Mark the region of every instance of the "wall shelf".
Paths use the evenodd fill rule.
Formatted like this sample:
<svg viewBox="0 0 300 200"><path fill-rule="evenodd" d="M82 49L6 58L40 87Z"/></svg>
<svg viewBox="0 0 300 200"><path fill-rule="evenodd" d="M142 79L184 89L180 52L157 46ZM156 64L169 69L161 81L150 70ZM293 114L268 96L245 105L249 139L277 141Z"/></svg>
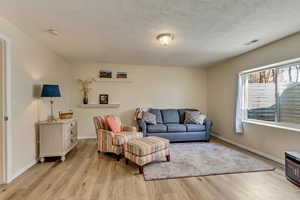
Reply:
<svg viewBox="0 0 300 200"><path fill-rule="evenodd" d="M120 104L118 103L115 103L111 104L80 104L79 107L82 108L119 108L120 106Z"/></svg>
<svg viewBox="0 0 300 200"><path fill-rule="evenodd" d="M123 79L111 78L106 78L108 79L102 78L103 79L98 78L97 80L96 78L96 82L102 82L117 83L131 83L132 81L127 79Z"/></svg>

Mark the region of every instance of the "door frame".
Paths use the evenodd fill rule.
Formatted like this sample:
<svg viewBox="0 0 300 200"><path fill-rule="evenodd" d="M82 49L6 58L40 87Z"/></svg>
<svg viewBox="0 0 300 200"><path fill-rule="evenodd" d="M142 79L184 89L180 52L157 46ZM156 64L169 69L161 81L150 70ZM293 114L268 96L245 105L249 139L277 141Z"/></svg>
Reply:
<svg viewBox="0 0 300 200"><path fill-rule="evenodd" d="M11 112L12 105L11 107L12 101L12 92L11 75L12 75L11 71L12 67L11 50L11 42L9 38L4 35L0 34L0 40L3 41L3 61L4 59L3 66L3 75L2 79L3 87L3 116L8 116L8 120L0 119L4 121L3 126L3 144L0 145L3 147L3 170L4 168L3 176L4 178L3 183L5 184L9 183L12 179L12 125L11 127L12 119L12 110Z"/></svg>

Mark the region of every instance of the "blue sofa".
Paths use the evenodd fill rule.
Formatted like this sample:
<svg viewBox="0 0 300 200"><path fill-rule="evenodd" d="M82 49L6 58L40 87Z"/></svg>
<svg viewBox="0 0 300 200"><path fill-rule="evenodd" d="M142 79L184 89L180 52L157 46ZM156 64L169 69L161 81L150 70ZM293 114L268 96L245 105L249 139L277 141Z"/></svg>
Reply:
<svg viewBox="0 0 300 200"><path fill-rule="evenodd" d="M195 109L151 109L148 111L156 116L156 120L157 124L155 125L148 124L143 120L138 120L138 123L140 131L143 132L144 137L151 136L155 136L162 137L168 139L172 142L195 141L210 141L210 135L212 124L212 120L206 120L203 125L197 124L184 124L185 114L186 111L199 111Z"/></svg>

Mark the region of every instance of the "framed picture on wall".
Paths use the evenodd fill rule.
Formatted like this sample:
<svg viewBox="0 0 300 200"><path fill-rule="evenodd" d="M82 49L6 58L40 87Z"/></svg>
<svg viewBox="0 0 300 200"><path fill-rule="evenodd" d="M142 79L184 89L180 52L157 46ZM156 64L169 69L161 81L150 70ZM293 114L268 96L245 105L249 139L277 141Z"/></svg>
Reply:
<svg viewBox="0 0 300 200"><path fill-rule="evenodd" d="M128 77L127 72L117 72L116 74L116 78L119 79L127 79Z"/></svg>
<svg viewBox="0 0 300 200"><path fill-rule="evenodd" d="M100 94L99 97L99 103L102 104L108 104L108 98L109 98L108 94Z"/></svg>
<svg viewBox="0 0 300 200"><path fill-rule="evenodd" d="M112 71L100 70L99 73L99 78L103 79L104 78L112 78Z"/></svg>

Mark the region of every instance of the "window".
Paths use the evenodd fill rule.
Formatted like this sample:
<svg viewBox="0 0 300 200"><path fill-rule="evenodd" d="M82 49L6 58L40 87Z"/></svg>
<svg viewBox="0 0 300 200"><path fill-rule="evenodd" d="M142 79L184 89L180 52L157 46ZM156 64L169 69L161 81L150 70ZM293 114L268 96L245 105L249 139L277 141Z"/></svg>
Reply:
<svg viewBox="0 0 300 200"><path fill-rule="evenodd" d="M244 120L259 120L267 122L300 124L300 62L295 62L291 63L287 63L269 67L251 70L252 71L242 72L240 75L243 81L243 85L242 89L244 110Z"/></svg>

